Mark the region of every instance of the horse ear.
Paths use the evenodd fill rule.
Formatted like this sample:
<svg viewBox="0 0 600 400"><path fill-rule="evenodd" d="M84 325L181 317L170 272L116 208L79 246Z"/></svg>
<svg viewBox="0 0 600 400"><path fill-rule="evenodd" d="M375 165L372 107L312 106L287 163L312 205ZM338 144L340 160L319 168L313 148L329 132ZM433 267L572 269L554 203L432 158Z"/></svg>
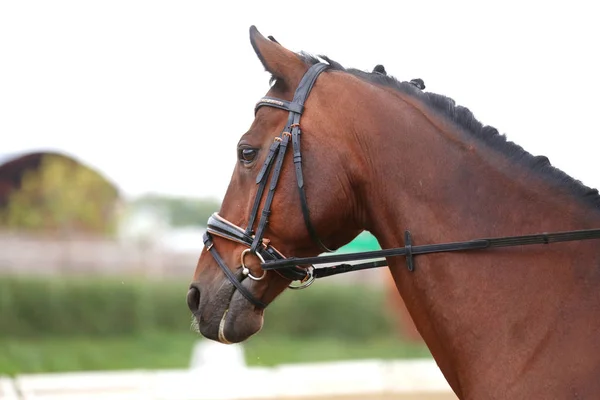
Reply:
<svg viewBox="0 0 600 400"><path fill-rule="evenodd" d="M276 41L265 38L257 29L254 25L250 27L250 40L254 50L265 69L275 77L291 83L301 78L307 68L298 55L282 46Z"/></svg>

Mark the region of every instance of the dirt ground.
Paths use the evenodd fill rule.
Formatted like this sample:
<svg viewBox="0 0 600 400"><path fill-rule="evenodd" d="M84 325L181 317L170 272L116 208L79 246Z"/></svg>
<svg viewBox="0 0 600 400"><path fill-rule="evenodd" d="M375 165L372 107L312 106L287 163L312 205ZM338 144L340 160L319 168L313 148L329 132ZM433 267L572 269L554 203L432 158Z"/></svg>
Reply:
<svg viewBox="0 0 600 400"><path fill-rule="evenodd" d="M422 394L400 395L401 394L393 395L371 396L367 397L363 396L355 396L349 397L345 396L341 397L318 397L310 398L310 400L457 400L457 397L453 393L443 394L438 394L426 393Z"/></svg>
<svg viewBox="0 0 600 400"><path fill-rule="evenodd" d="M309 397L294 398L290 397L285 400L457 400L457 397L451 392L446 393L421 393L401 394L379 395L375 395L339 396Z"/></svg>

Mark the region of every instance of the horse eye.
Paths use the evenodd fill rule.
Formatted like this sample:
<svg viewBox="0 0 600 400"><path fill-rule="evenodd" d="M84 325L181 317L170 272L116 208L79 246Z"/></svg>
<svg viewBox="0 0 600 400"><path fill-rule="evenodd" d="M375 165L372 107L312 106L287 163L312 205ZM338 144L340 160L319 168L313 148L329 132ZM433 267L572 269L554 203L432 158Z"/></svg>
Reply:
<svg viewBox="0 0 600 400"><path fill-rule="evenodd" d="M242 162L247 163L251 163L255 158L257 154L258 153L256 149L250 148L242 148L240 149L239 150L238 157Z"/></svg>

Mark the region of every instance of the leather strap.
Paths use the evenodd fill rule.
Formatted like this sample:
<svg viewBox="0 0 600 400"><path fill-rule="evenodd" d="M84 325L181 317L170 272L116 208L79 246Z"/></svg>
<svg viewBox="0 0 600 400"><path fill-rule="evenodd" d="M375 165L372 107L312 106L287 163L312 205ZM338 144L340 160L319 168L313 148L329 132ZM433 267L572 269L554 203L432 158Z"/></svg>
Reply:
<svg viewBox="0 0 600 400"><path fill-rule="evenodd" d="M241 228L225 220L215 212L209 219L207 225L207 232L212 235L218 236L244 245L250 247L253 242L253 237L249 235ZM291 266L278 271L279 274L293 281L297 280L304 281L309 275L307 270L298 266ZM258 247L257 252L262 256L264 260L280 260L285 258L282 254L270 245L262 245Z"/></svg>
<svg viewBox="0 0 600 400"><path fill-rule="evenodd" d="M295 92L292 102L270 97L265 97L258 102L255 108L255 112L262 106L270 106L286 110L290 112L286 126L279 138L286 141L287 147L287 134L291 134L294 153L293 159L298 189L301 205L301 209L307 230L312 240L325 252L333 252L322 241L319 237L310 219L310 213L307 201L303 177L300 138L301 131L300 126L300 121L301 115L304 109L304 104L319 75L329 67L327 64L319 63L310 67L301 80ZM272 192L270 191L262 213L262 217L257 230L255 243L259 241L263 234L267 224L272 200ZM277 184L279 174L276 166L272 181L272 186ZM256 181L262 179L266 165L269 160L269 155ZM277 161L282 160L285 153L285 149L280 149L280 156ZM253 224L256 211L253 206L253 211L250 219ZM261 199L255 198L255 206ZM252 251L256 249L256 244L252 245ZM258 192L262 197L262 191L260 187ZM283 151L283 156L281 156L281 151Z"/></svg>
<svg viewBox="0 0 600 400"><path fill-rule="evenodd" d="M294 126L292 130L292 144L294 152L293 160L295 168L298 191L300 199L302 213L307 229L312 240L325 252L331 252L333 251L323 244L311 222L309 209L304 186L304 182L302 168L302 161L300 145L300 140L301 130L299 126L299 117L298 122L294 122Z"/></svg>
<svg viewBox="0 0 600 400"><path fill-rule="evenodd" d="M306 227L312 240L325 252L331 252L332 250L325 246L319 237L311 221L305 190L302 169L300 141L301 130L300 127L300 114L291 114L290 117L294 116L291 124L292 130L292 144L294 151L294 163L299 194L301 202L301 207ZM319 75L330 66L321 62L312 66L302 78L294 94L293 103L304 105Z"/></svg>
<svg viewBox="0 0 600 400"><path fill-rule="evenodd" d="M267 305L263 302L255 298L245 286L243 286L241 282L229 268L225 264L223 260L220 256L218 252L215 248L211 237L209 233L205 233L203 240L205 246L213 257L218 265L230 281L243 296L254 305L259 308L264 309Z"/></svg>
<svg viewBox="0 0 600 400"><path fill-rule="evenodd" d="M264 164L259 173L255 182L259 185L252 209L250 215L247 227L245 231L247 235L251 235L254 231L253 230L254 224L258 211L263 194L265 188L267 183L267 177L272 167L275 154L277 153L279 149L280 141L274 141L270 148Z"/></svg>
<svg viewBox="0 0 600 400"><path fill-rule="evenodd" d="M244 230L219 217L213 216L209 221L205 238L205 244L226 276L246 298L258 307L267 307L262 302L254 298L250 292L240 283L233 273L225 264L213 245L210 234L215 234L250 247L251 252L260 254L265 260L274 261L285 259L282 255L271 247L263 243L263 236L268 224L272 203L289 142L292 138L294 151L294 161L303 217L308 231L312 239L325 251L330 251L319 238L311 222L303 181L300 148L300 130L299 126L300 118L304 110L304 104L319 74L328 68L327 64L320 63L311 66L302 78L296 90L292 102L267 96L263 97L255 106L255 115L261 106L275 107L289 112L287 123L283 130L271 146L261 169L256 177L257 191L248 221L248 226ZM307 270L295 265L290 265L283 268L278 269L278 273L291 280L298 280L305 281L309 276ZM268 192L255 235L253 228L271 169L273 169Z"/></svg>
<svg viewBox="0 0 600 400"><path fill-rule="evenodd" d="M589 230L580 230L563 232L547 233L519 236L512 236L470 240L470 241L423 245L416 246L409 244L404 247L394 248L372 251L316 257L298 258L294 257L262 263L261 267L265 270L273 270L293 265L319 264L361 260L374 258L439 253L461 251L484 250L482 249L540 244L548 244L560 242L600 239L600 229L593 229ZM330 268L346 269L345 271L379 267L387 265L386 261L360 264L352 268L342 265L335 266ZM332 273L326 275L317 268L315 274L325 276L336 274Z"/></svg>
<svg viewBox="0 0 600 400"><path fill-rule="evenodd" d="M255 115L260 107L264 106L268 106L282 109L283 110L290 111L295 113L302 114L304 110L303 104L301 104L267 96L264 96L255 106Z"/></svg>
<svg viewBox="0 0 600 400"><path fill-rule="evenodd" d="M255 237L251 247L251 251L255 252L261 240L268 222L268 218L271 211L271 206L283 163L283 160L285 156L289 139L289 134L287 135L283 135L279 149L273 172L271 179L271 182L261 217Z"/></svg>

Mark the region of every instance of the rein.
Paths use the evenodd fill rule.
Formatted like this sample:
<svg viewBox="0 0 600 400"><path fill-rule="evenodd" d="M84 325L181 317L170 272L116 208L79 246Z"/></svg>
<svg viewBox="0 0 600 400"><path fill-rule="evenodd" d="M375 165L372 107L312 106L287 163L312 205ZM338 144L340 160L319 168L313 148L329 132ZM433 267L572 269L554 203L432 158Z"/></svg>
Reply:
<svg viewBox="0 0 600 400"><path fill-rule="evenodd" d="M478 250L505 247L540 244L548 244L562 242L600 239L600 229L593 229L589 230L582 230L536 234L520 236L511 236L470 240L468 241L413 246L409 230L405 232L405 246L403 247L363 252L325 256L300 258L292 257L280 260L262 263L261 266L265 271L288 267L292 265L321 264L349 261L354 261L382 257L405 256L408 270L414 271L413 255ZM388 265L387 260L381 260L352 265L348 264L343 264L315 269L314 274L315 278L320 278L348 272L386 266Z"/></svg>
<svg viewBox="0 0 600 400"><path fill-rule="evenodd" d="M279 136L275 137L256 180L258 188L248 221L248 225L245 229L230 222L216 213L209 218L204 239L204 245L228 279L245 298L258 308L266 308L266 304L255 297L242 282L247 278L257 281L262 280L270 270L292 281L301 281L299 286L288 286L292 289L302 289L311 285L315 279L355 271L387 266L387 260L372 261L356 264L342 264L315 269L313 264L320 264L362 260L384 257L405 256L408 270L413 272L415 268L413 255L478 250L493 248L596 239L600 239L600 229L584 230L491 238L449 243L421 245L413 246L410 232L405 230L405 246L381 250L325 256L299 258L293 257L287 258L270 244L269 240L263 237L271 210L271 206L288 146L291 140L293 151L293 160L301 208L307 230L313 241L325 252L332 251L323 244L311 222L304 186L300 140L301 136L300 119L304 109L304 104L318 76L329 67L325 63L317 63L309 68L299 83L291 102L271 97L264 97L255 105L255 114L261 106L278 108L289 112L287 123ZM249 247L241 253L241 270L236 273L228 267L214 246L213 236L217 236ZM258 277L253 275L245 263L245 257L251 253L260 259L262 275ZM268 191L255 232L254 227L263 195L268 186ZM268 177L271 173L271 179L268 185Z"/></svg>

